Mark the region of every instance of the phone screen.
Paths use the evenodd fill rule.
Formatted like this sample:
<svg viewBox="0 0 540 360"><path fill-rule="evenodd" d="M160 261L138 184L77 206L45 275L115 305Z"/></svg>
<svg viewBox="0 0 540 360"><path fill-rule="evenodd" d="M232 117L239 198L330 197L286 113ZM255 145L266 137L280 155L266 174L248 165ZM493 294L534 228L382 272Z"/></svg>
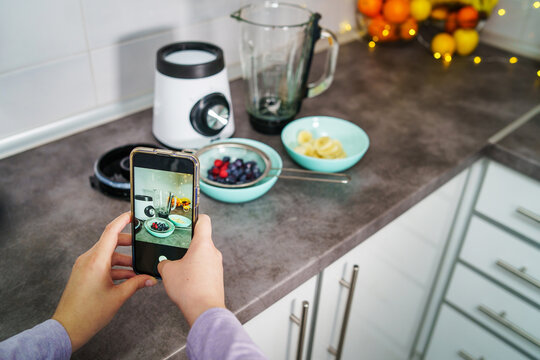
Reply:
<svg viewBox="0 0 540 360"><path fill-rule="evenodd" d="M134 270L139 273L144 273L159 277L157 265L162 259L175 260L182 258L187 251L192 240L194 223L197 215L197 191L196 177L197 165L192 159L160 154L136 153L132 156L132 202L133 220L132 225Z"/></svg>

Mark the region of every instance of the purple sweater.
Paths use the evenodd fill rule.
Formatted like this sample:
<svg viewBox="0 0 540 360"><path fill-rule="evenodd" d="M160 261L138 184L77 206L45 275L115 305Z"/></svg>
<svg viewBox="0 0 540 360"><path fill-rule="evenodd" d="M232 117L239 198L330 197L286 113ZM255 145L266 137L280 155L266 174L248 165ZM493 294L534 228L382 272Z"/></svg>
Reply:
<svg viewBox="0 0 540 360"><path fill-rule="evenodd" d="M202 314L194 323L188 335L186 348L188 357L192 360L213 359L235 360L240 359L267 359L250 338L234 315L229 310L218 308L213 308ZM69 359L71 355L71 343L68 335L63 326L55 320L48 320L32 328L16 335L0 343L0 359L4 360L21 359Z"/></svg>

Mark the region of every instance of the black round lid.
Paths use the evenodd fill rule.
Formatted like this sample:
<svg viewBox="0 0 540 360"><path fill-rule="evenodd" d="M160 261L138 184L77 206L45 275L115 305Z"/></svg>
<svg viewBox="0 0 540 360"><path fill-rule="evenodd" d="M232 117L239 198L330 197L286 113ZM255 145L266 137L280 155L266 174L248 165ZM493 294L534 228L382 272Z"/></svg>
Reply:
<svg viewBox="0 0 540 360"><path fill-rule="evenodd" d="M122 161L129 156L133 149L140 146L156 148L160 147L152 144L131 144L119 147L110 150L101 156L94 164L94 174L90 178L90 183L92 187L108 195L129 200L130 196L130 188L129 167L127 173L122 167Z"/></svg>
<svg viewBox="0 0 540 360"><path fill-rule="evenodd" d="M153 200L152 197L144 195L135 195L134 198L136 200L147 201L151 201Z"/></svg>
<svg viewBox="0 0 540 360"><path fill-rule="evenodd" d="M208 77L216 74L223 70L225 66L223 52L218 46L209 43L201 42L179 42L164 46L158 50L157 54L156 69L162 74L171 77L177 78L192 79ZM212 60L201 63L177 63L166 59L170 54L186 50L197 50L207 52L215 56Z"/></svg>

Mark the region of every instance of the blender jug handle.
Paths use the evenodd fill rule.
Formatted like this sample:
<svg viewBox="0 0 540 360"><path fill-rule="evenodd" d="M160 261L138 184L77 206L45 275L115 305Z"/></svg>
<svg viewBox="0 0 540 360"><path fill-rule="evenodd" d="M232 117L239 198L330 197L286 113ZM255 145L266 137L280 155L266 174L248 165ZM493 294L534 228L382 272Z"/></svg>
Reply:
<svg viewBox="0 0 540 360"><path fill-rule="evenodd" d="M309 98L314 97L320 94L329 88L333 80L337 61L339 46L336 36L329 30L321 27L320 35L319 39L327 39L330 47L328 50L325 68L324 72L320 79L313 83L307 84L307 97Z"/></svg>

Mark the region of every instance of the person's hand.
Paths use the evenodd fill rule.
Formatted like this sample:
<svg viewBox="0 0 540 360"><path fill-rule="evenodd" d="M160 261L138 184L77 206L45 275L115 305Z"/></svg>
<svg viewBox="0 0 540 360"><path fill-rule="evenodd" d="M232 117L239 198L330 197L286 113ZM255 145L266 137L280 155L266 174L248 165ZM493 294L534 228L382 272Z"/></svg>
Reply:
<svg viewBox="0 0 540 360"><path fill-rule="evenodd" d="M130 269L111 269L115 265L128 267L132 266L132 257L115 252L117 246L131 246L131 234L119 233L130 222L131 214L127 212L119 216L106 227L100 239L90 250L79 256L73 267L71 275L54 314L52 318L60 322L66 330L70 338L73 352L82 346L100 330L110 322L123 303L139 289L148 286L156 285L157 280L150 275L137 275ZM112 280L128 279L120 284L115 285Z"/></svg>
<svg viewBox="0 0 540 360"><path fill-rule="evenodd" d="M182 259L174 261L164 260L158 264L158 270L162 277L164 286L169 297L179 307L191 327L195 321L202 313L211 308L218 307L225 308L222 257L220 251L213 245L212 236L211 221L207 215L200 214L194 230L194 236L187 252Z"/></svg>

